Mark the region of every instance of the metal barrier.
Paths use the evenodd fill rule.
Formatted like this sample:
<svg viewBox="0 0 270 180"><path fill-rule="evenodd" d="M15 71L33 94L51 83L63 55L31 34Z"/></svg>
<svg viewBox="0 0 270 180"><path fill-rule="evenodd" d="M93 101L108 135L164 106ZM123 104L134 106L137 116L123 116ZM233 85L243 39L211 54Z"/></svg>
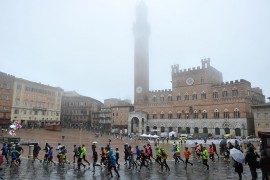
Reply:
<svg viewBox="0 0 270 180"><path fill-rule="evenodd" d="M8 137L2 136L2 142L11 143L19 143L21 139L18 137Z"/></svg>

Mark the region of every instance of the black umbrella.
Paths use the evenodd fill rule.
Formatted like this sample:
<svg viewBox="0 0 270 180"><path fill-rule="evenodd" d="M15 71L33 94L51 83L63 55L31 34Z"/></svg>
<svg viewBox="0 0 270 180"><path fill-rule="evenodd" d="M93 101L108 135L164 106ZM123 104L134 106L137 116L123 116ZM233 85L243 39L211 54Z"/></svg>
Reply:
<svg viewBox="0 0 270 180"><path fill-rule="evenodd" d="M227 142L227 139L222 139L220 142L220 147L222 147L226 146Z"/></svg>

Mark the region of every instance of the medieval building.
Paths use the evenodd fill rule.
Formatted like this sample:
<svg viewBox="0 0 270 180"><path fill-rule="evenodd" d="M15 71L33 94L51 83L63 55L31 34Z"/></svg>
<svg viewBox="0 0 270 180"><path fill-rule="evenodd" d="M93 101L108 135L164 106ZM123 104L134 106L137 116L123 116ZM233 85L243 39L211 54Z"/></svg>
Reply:
<svg viewBox="0 0 270 180"><path fill-rule="evenodd" d="M204 133L211 134L217 137L226 134L233 134L236 136L246 136L250 134L254 134L254 120L251 105L261 104L265 102L265 98L260 88L253 88L248 80L241 79L224 83L222 73L210 65L210 58L201 60L201 66L188 69L180 69L178 64L171 67L172 86L170 89L149 91L149 61L148 50L150 30L149 24L147 20L147 9L144 3L140 3L136 11L136 21L134 24L134 36L135 40L134 59L134 101L135 111L129 114L129 125L128 129L129 133L150 133L151 131L160 132L169 132L174 131L179 132L184 132L189 134Z"/></svg>
<svg viewBox="0 0 270 180"><path fill-rule="evenodd" d="M269 131L270 125L270 104L268 101L268 103L256 105L252 106L252 108L254 116L255 133L256 137L258 135L258 131Z"/></svg>
<svg viewBox="0 0 270 180"><path fill-rule="evenodd" d="M13 92L13 88L15 77L4 73L0 72L0 126L3 128L8 128L11 123L11 116L12 104Z"/></svg>
<svg viewBox="0 0 270 180"><path fill-rule="evenodd" d="M83 96L77 93L77 92L72 91L70 92L64 92L62 99L61 114L61 122L62 126L70 128L83 128L90 129L96 126L93 120L93 116L92 113L99 111L103 105L104 104L97 100L90 97Z"/></svg>

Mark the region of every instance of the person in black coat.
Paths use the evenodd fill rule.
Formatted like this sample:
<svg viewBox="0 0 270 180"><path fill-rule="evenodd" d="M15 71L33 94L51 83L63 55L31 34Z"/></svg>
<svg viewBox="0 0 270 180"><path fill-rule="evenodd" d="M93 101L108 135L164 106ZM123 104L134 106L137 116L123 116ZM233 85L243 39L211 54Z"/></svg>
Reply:
<svg viewBox="0 0 270 180"><path fill-rule="evenodd" d="M252 180L256 180L257 178L256 165L257 161L256 163L256 157L257 159L258 155L256 155L254 151L254 147L253 146L249 146L249 148L246 154L245 158L245 162L246 164L248 163L250 170L252 178Z"/></svg>
<svg viewBox="0 0 270 180"><path fill-rule="evenodd" d="M267 172L268 174L270 167L269 169L270 163L270 158L268 157L267 156L266 152L267 151L263 150L261 151L260 166L262 173L262 180L269 180L268 175L267 177Z"/></svg>
<svg viewBox="0 0 270 180"><path fill-rule="evenodd" d="M243 167L242 163L240 163L234 160L234 164L233 167L235 168L235 172L237 172L239 176L239 180L242 180Z"/></svg>

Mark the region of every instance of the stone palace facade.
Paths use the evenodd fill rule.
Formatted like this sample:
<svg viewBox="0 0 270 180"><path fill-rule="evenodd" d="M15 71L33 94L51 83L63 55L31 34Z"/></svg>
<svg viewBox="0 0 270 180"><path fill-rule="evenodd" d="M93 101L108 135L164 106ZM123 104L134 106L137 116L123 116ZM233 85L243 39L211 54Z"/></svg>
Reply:
<svg viewBox="0 0 270 180"><path fill-rule="evenodd" d="M210 65L210 58L202 59L201 66L187 69L180 69L178 64L171 67L172 86L170 89L149 91L149 60L148 49L150 29L147 19L147 7L142 3L137 6L136 22L134 24L135 49L134 54L134 101L135 111L129 113L129 117L128 132L136 134L155 132L168 132L175 131L179 133L185 133L189 134L204 133L212 134L216 137L220 137L225 134L233 134L240 137L254 134L254 121L252 109L252 105L265 103L265 97L260 88L253 88L248 80L241 79L224 83L222 73Z"/></svg>

